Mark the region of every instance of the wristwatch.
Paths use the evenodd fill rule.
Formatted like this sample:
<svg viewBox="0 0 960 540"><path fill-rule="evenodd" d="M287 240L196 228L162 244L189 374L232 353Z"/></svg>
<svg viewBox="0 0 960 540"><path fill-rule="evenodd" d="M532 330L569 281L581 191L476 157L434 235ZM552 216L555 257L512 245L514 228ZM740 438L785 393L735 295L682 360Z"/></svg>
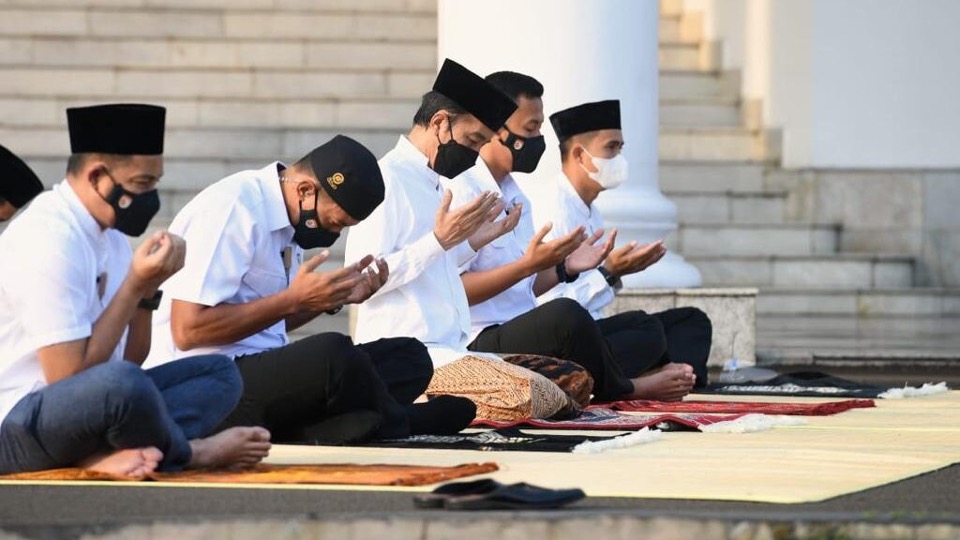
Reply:
<svg viewBox="0 0 960 540"><path fill-rule="evenodd" d="M138 303L137 308L146 310L156 311L159 307L163 293L163 290L157 290L155 294L150 298L142 298Z"/></svg>
<svg viewBox="0 0 960 540"><path fill-rule="evenodd" d="M560 263L556 265L556 273L560 282L567 283L571 283L575 281L579 277L579 273L572 274L568 274L565 264L565 261L561 261Z"/></svg>
<svg viewBox="0 0 960 540"><path fill-rule="evenodd" d="M597 268L609 286L614 289L615 292L621 290L623 285L620 277L613 274L602 265Z"/></svg>
<svg viewBox="0 0 960 540"><path fill-rule="evenodd" d="M323 312L329 315L334 315L341 311L343 307L343 305L341 305L337 307L329 310Z"/></svg>

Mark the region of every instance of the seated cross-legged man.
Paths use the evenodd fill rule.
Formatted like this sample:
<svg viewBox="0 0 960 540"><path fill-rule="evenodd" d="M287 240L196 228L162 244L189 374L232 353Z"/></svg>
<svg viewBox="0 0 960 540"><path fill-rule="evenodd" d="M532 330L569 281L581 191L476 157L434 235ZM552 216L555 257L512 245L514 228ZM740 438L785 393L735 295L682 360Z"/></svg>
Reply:
<svg viewBox="0 0 960 540"><path fill-rule="evenodd" d="M518 107L490 143L481 148L477 165L447 184L455 194L454 201L469 200L484 190L498 193L509 205L508 215L519 214L519 223L515 229L483 247L461 276L471 308L472 330L471 351L518 352L551 356L574 362L584 367L594 379L594 399L598 401L639 398L676 399L688 392L689 385L685 377L645 376L638 373L625 374L602 330L586 310L574 300L559 298L538 306L537 298L601 264L613 248L616 236L615 230L602 242L603 229L595 227L584 241L584 225L571 227L550 241L543 239L552 231L549 222L534 232L530 201L516 183L511 172L534 172L545 149L541 129L544 120L541 84L530 76L514 72L498 72L487 76L487 80L515 100Z"/></svg>
<svg viewBox="0 0 960 540"><path fill-rule="evenodd" d="M518 216L495 220L504 207L497 197L486 191L451 210L452 193L442 189L440 178L455 178L475 163L480 148L489 141L516 108L515 102L471 71L449 59L444 62L431 91L426 93L414 117L412 129L379 162L386 186L384 204L350 232L347 244L347 260L354 260L371 250L389 263L390 274L383 287L357 309L356 334L360 341L400 335L414 335L427 345L436 370L428 394L440 389L472 398L478 406L478 417L490 419L509 419L527 415L543 417L557 412L552 406L539 407L548 399L530 399L530 395L548 395L558 387L541 375L502 361L499 356L467 351L471 313L459 276L460 266L470 261L485 244L515 227Z"/></svg>
<svg viewBox="0 0 960 540"><path fill-rule="evenodd" d="M44 188L40 180L32 170L17 156L4 147L0 145L0 223L12 218L14 214L42 192Z"/></svg>
<svg viewBox="0 0 960 540"><path fill-rule="evenodd" d="M67 115L72 151L65 180L41 195L0 235L0 250L5 262L0 269L0 474L79 466L103 473L137 478L158 470L175 470L186 467L250 466L260 461L270 451L269 432L259 427L236 427L212 435L240 398L241 380L235 366L225 356L209 355L187 358L180 364L145 370L140 367L150 347L152 310L157 306L160 285L181 268L185 250L184 240L167 232L155 232L133 252L124 235L141 236L160 207L156 188L163 171L163 141L165 109L156 106L120 104L68 109Z"/></svg>
<svg viewBox="0 0 960 540"><path fill-rule="evenodd" d="M707 384L707 361L711 348L712 326L705 312L693 307L676 308L649 314L642 311L631 311L604 317L602 311L611 304L621 287L621 277L642 271L661 259L667 250L660 241L644 245L634 242L615 248L598 268L585 272L575 281L558 286L541 297L542 302L561 297L573 299L588 309L599 325L623 371L629 375L646 374L652 377L664 377L685 372L696 388ZM610 100L579 105L551 115L551 122L560 142L562 170L548 190L537 191L532 205L535 224L552 223L552 235L561 235L585 225L588 233L603 228L603 219L594 202L601 192L614 189L627 179L627 162L621 151L624 143L619 100Z"/></svg>
<svg viewBox="0 0 960 540"><path fill-rule="evenodd" d="M473 421L473 405L467 400L448 396L425 404L413 404L431 381L432 365L424 345L413 338L399 337L355 345L348 336L336 333L319 333L291 343L287 334L317 317L340 310L344 304L361 303L378 290L392 272L385 262L363 253L343 268L323 273L316 270L330 255L326 250L304 262L304 249L327 247L336 242L341 230L366 218L383 200L383 181L374 156L359 143L340 134L290 166L275 161L261 169L238 172L207 187L180 211L169 228L190 243L184 269L171 280L154 328L155 342L147 365L169 362L196 352L225 354L235 359L244 381L244 397L224 425L254 424L269 428L277 442L324 444L348 443L375 437L397 437L424 433L441 434L459 431Z"/></svg>

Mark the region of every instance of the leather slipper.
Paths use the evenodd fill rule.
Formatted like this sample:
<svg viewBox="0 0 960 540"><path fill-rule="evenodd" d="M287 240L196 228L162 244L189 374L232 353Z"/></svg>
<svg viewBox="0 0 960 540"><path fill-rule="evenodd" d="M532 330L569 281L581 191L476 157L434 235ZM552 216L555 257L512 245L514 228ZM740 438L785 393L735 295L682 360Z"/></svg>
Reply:
<svg viewBox="0 0 960 540"><path fill-rule="evenodd" d="M478 510L501 509L521 510L526 509L543 509L558 508L585 498L585 493L580 489L548 489L524 483L504 485L485 493L469 494L449 497L443 500L443 508L450 510Z"/></svg>
<svg viewBox="0 0 960 540"><path fill-rule="evenodd" d="M414 505L418 508L442 508L446 500L454 497L472 495L481 495L489 493L497 489L504 487L504 485L492 479L483 479L472 481L447 483L438 487L429 493L419 494L414 496Z"/></svg>

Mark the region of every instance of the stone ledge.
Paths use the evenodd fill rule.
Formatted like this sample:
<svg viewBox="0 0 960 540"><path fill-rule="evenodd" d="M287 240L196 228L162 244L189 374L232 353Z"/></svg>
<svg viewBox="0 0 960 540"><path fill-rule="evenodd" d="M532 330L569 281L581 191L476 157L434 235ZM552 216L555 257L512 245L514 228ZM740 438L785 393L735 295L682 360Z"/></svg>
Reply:
<svg viewBox="0 0 960 540"><path fill-rule="evenodd" d="M623 289L606 311L611 314L640 309L651 313L679 307L695 307L704 311L711 319L713 326L713 341L708 366L721 366L731 355L739 360L741 365L754 365L756 361L756 298L759 291L755 288L705 288L701 289Z"/></svg>
<svg viewBox="0 0 960 540"><path fill-rule="evenodd" d="M632 516L614 512L603 514L560 511L552 513L514 512L479 513L471 515L428 512L417 518L402 515L328 520L306 519L250 519L193 523L162 522L115 527L42 527L47 535L58 529L90 540L129 538L202 538L247 539L276 538L354 539L381 538L428 540L479 538L533 538L554 539L587 536L602 538L655 538L666 540L695 538L706 540L745 540L779 538L847 538L851 539L912 538L944 539L955 538L960 534L960 524L947 522L878 522L860 518L808 519L798 518L747 520L728 517ZM15 527L0 531L0 536L13 539L32 537L37 530L29 527Z"/></svg>

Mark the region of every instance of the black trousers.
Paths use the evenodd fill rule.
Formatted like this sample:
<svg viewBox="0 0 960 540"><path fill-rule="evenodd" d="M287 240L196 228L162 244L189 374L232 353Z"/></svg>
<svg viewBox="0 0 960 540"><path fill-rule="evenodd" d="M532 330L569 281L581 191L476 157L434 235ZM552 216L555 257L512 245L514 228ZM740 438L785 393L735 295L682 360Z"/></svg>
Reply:
<svg viewBox="0 0 960 540"><path fill-rule="evenodd" d="M651 314L639 310L622 313L597 321L621 369L626 376L633 378L651 369L671 362L684 363L692 366L697 378L696 387L706 387L708 375L707 365L712 339L712 324L707 315L696 307L682 307Z"/></svg>
<svg viewBox="0 0 960 540"><path fill-rule="evenodd" d="M560 297L500 325L494 325L484 329L468 347L471 351L501 353L521 353L545 355L575 362L585 368L594 378L594 397L600 401L616 400L633 391L633 384L624 374L598 324L577 301Z"/></svg>
<svg viewBox="0 0 960 540"><path fill-rule="evenodd" d="M384 438L401 437L410 434L406 407L425 390L432 376L432 363L424 345L413 338L384 339L366 344L354 345L348 336L335 333L321 333L273 350L237 358L236 362L244 383L244 392L237 407L221 426L258 425L270 430L275 442L300 443L343 443L375 436Z"/></svg>

